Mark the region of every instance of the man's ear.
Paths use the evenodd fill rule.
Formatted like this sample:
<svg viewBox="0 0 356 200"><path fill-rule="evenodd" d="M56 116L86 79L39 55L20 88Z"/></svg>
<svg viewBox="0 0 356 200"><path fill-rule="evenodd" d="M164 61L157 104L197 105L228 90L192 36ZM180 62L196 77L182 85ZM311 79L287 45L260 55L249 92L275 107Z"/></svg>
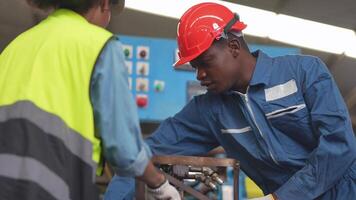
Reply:
<svg viewBox="0 0 356 200"><path fill-rule="evenodd" d="M109 1L111 0L101 0L100 3L100 7L102 12L109 10L110 10L110 2Z"/></svg>
<svg viewBox="0 0 356 200"><path fill-rule="evenodd" d="M237 57L239 54L241 49L241 45L240 41L236 38L234 38L228 41L228 46L230 51L234 57Z"/></svg>
<svg viewBox="0 0 356 200"><path fill-rule="evenodd" d="M119 15L123 10L125 6L125 0L117 0L109 6L111 6L111 11L113 15Z"/></svg>

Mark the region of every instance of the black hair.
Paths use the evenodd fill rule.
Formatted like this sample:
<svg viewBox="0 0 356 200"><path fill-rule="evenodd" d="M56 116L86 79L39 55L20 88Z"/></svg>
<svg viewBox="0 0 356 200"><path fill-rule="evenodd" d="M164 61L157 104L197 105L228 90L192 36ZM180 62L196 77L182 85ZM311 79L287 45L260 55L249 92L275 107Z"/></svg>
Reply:
<svg viewBox="0 0 356 200"><path fill-rule="evenodd" d="M89 9L94 7L100 4L103 0L27 0L28 3L41 9L45 10L53 8L64 8L72 10L78 13L84 13L88 11ZM118 4L120 0L109 0L110 4Z"/></svg>

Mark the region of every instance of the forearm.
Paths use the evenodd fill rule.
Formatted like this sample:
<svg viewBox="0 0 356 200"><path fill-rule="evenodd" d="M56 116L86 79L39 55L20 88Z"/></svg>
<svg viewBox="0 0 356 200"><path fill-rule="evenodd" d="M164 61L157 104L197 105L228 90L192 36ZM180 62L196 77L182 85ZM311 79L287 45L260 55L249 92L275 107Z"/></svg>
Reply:
<svg viewBox="0 0 356 200"><path fill-rule="evenodd" d="M121 176L129 177L127 176L135 177L143 175L148 164L150 162L151 154L148 148L144 143L141 147L141 151L137 153L134 151L125 151L116 147L120 145L116 145L114 146L109 150L105 149L105 154L107 159L111 165L116 174L117 174ZM136 150L134 149L132 144L131 146L126 146L127 148L126 149ZM120 146L124 146L126 145L122 145Z"/></svg>
<svg viewBox="0 0 356 200"><path fill-rule="evenodd" d="M145 170L142 176L136 178L144 182L151 188L158 188L161 184L165 182L166 179L164 175L153 165L151 161L149 161Z"/></svg>

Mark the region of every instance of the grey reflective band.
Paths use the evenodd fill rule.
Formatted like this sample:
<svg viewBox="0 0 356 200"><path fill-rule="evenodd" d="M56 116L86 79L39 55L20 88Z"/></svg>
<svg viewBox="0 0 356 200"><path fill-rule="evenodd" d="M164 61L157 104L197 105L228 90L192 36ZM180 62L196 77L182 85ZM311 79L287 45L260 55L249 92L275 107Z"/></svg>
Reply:
<svg viewBox="0 0 356 200"><path fill-rule="evenodd" d="M6 154L0 154L0 176L2 176L18 180L23 180L35 182L39 185L50 194L57 199L65 200L70 199L70 191L68 186L63 180L44 165L32 158L28 157L21 157L16 155Z"/></svg>
<svg viewBox="0 0 356 200"><path fill-rule="evenodd" d="M46 133L56 137L64 143L70 152L79 157L82 161L86 163L93 168L93 179L95 178L95 174L96 164L92 159L92 154L93 150L92 145L90 141L84 138L78 133L67 126L62 119L50 113L46 112L29 101L19 101L14 104L5 106L0 106L0 122L5 122L12 119L25 119L29 121L42 129ZM65 131L65 135L63 134Z"/></svg>

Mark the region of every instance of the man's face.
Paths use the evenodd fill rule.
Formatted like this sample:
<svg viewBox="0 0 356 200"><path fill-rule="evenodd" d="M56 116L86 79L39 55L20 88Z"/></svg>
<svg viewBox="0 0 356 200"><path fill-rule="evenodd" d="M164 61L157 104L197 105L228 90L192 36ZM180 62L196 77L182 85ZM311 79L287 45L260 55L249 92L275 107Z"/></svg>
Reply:
<svg viewBox="0 0 356 200"><path fill-rule="evenodd" d="M234 57L232 51L228 46L226 42L222 44L213 44L210 48L195 59L190 62L192 66L196 69L197 78L200 82L202 86L206 86L208 91L215 93L220 93L228 90L232 88L238 79L239 71L238 73L239 66L235 55Z"/></svg>

